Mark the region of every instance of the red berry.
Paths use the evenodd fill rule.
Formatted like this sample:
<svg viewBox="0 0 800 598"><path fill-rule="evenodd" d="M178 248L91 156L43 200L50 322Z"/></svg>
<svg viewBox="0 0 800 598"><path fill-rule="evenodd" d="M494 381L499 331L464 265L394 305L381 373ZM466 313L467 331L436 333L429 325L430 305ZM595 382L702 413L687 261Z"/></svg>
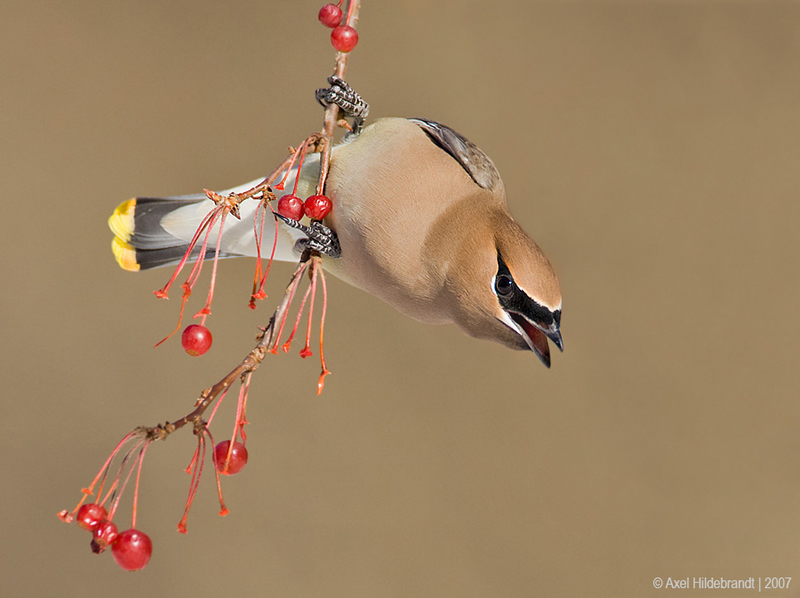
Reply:
<svg viewBox="0 0 800 598"><path fill-rule="evenodd" d="M115 541L112 545L112 554L117 564L127 571L134 571L139 570L145 567L149 561L152 554L152 543L149 537L145 534L135 529L130 529L120 533Z"/></svg>
<svg viewBox="0 0 800 598"><path fill-rule="evenodd" d="M230 445L230 440L220 442L215 448L214 455L214 461L216 469L224 475L233 475L241 471L247 463L248 457L248 453L246 447L238 441L234 442L233 449L231 453L230 459L227 464L227 469L225 469L226 461Z"/></svg>
<svg viewBox="0 0 800 598"><path fill-rule="evenodd" d="M100 521L106 519L107 515L107 511L103 506L93 503L88 503L81 506L77 513L77 522L80 527L88 531L93 531Z"/></svg>
<svg viewBox="0 0 800 598"><path fill-rule="evenodd" d="M335 27L331 34L331 42L335 49L341 52L349 52L355 48L358 42L358 34L356 30L349 26L345 25Z"/></svg>
<svg viewBox="0 0 800 598"><path fill-rule="evenodd" d="M321 220L331 212L332 208L332 202L326 195L314 195L307 198L304 204L304 212L309 218Z"/></svg>
<svg viewBox="0 0 800 598"><path fill-rule="evenodd" d="M319 21L324 25L330 28L334 28L340 24L342 20L342 11L337 5L331 4L325 4L320 10L318 16Z"/></svg>
<svg viewBox="0 0 800 598"><path fill-rule="evenodd" d="M303 208L304 204L302 199L292 194L288 194L281 197L278 202L277 207L278 213L289 219L296 220L300 220L303 216Z"/></svg>
<svg viewBox="0 0 800 598"><path fill-rule="evenodd" d="M186 327L182 334L182 347L190 356L199 356L205 354L210 348L212 344L212 336L209 330L204 326L192 324Z"/></svg>
<svg viewBox="0 0 800 598"><path fill-rule="evenodd" d="M93 532L93 538L91 546L94 553L99 554L103 552L107 547L115 542L119 534L117 526L112 521L104 520L98 523Z"/></svg>

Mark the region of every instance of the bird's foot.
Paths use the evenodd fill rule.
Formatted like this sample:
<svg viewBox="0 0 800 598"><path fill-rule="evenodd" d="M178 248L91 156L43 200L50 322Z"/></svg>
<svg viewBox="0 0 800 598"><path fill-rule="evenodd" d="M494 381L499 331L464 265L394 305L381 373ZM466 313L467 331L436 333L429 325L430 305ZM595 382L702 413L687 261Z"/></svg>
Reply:
<svg viewBox="0 0 800 598"><path fill-rule="evenodd" d="M315 96L318 102L324 107L334 104L340 108L346 116L353 118L353 126L352 133L357 135L360 131L364 121L369 111L369 105L345 81L338 77L334 76L329 76L328 81L331 87L327 88L316 89Z"/></svg>
<svg viewBox="0 0 800 598"><path fill-rule="evenodd" d="M298 240L295 244L295 250L301 253L306 249L312 250L328 256L332 258L337 258L341 257L341 249L337 234L318 220L314 220L307 226L298 221L286 217L278 213L274 214L288 225L299 230L305 234L306 238Z"/></svg>

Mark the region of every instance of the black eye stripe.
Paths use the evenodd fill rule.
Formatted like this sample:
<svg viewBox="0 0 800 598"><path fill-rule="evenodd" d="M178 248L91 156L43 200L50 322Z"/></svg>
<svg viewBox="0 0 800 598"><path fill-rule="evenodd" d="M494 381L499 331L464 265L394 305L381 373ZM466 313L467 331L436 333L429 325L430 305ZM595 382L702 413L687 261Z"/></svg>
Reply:
<svg viewBox="0 0 800 598"><path fill-rule="evenodd" d="M554 321L554 314L548 309L537 303L525 294L516 284L507 266L498 251L498 269L495 281L495 289L501 306L504 310L514 312L522 315L545 327L552 325ZM503 278L510 282L509 289L505 294L499 290L498 283ZM560 309L555 316L560 321Z"/></svg>

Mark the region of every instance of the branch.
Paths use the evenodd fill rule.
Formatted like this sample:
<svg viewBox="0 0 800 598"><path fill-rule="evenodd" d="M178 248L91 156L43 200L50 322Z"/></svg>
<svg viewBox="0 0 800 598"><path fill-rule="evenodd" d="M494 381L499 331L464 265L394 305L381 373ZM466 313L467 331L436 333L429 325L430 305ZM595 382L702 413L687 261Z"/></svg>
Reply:
<svg viewBox="0 0 800 598"><path fill-rule="evenodd" d="M177 420L151 427L139 426L118 443L88 488L82 489L82 498L71 512L64 510L57 514L65 523L77 519L80 526L93 532L92 550L99 554L111 545L116 561L126 570L142 569L152 555L149 537L135 529L140 476L146 449L150 442L166 439L170 434L190 424L197 439L197 447L187 471L192 475L186 506L177 530L186 533L186 521L197 490L205 461L207 444L211 444L222 516L228 513L223 500L220 475L236 473L246 462L245 408L251 375L260 365L268 353L277 353L288 315L304 274L309 273L310 282L302 298L292 330L282 349L287 352L300 322L308 298L309 303L305 345L299 354L305 358L312 354L309 347L318 279L322 289L322 309L319 332L319 353L321 369L316 392L321 393L328 370L325 362L323 342L327 299L327 290L320 253L307 247L303 252L283 296L257 340L255 347L229 372L216 383L202 391L190 412ZM209 315L225 217L229 214L240 219L239 205L248 198L257 201L253 224L257 251L257 261L251 304L264 297L263 288L275 249L265 272L261 274L261 243L266 213L273 213L270 202L277 200L272 185L284 172L287 177L299 155L295 191L305 153L321 153L317 195L323 195L328 174L336 126L350 127L339 119L339 108L332 102L325 111L322 131L313 133L296 149L290 148L290 155L268 176L252 188L242 193L222 195L206 189L206 195L216 205L203 219L169 282L155 294L163 299L192 254L195 244L202 238L202 244L194 266L184 286L178 327L167 338L179 330L186 302L199 275L205 257L208 237L215 223L220 221L210 288L206 305L198 314ZM228 389L238 380L242 382L233 435L229 442L215 445L209 426ZM131 529L118 534L117 526L111 521L133 470L136 470ZM358 19L361 0L350 0L345 24L354 28ZM344 79L349 53L337 52L333 76ZM118 557L117 549L121 544L127 552L134 551L134 559ZM132 534L147 541L141 547L131 548ZM236 444L245 452L237 457L238 467L234 468ZM216 405L207 419L203 416L216 399ZM96 492L95 502L87 502L87 498ZM224 457L217 453L220 447L227 451ZM275 240L277 244L278 224L276 215ZM280 190L283 186L282 179L274 188ZM314 225L315 218L307 212ZM111 469L116 463L116 475Z"/></svg>
<svg viewBox="0 0 800 598"><path fill-rule="evenodd" d="M255 371L266 356L270 349L278 343L276 325L284 320L293 298L295 290L304 271L308 268L310 260L320 260L315 256L308 256L304 255L291 278L283 297L270 319L268 325L263 330L256 345L240 363L217 383L201 392L194 410L188 414L171 423L161 424L151 428L140 428L139 434L147 437L152 440L163 440L168 435L189 423L198 426L204 413L214 400L227 388L237 380L249 372Z"/></svg>
<svg viewBox="0 0 800 598"><path fill-rule="evenodd" d="M325 112L322 134L325 141L320 162L320 172L316 192L323 195L329 170L331 153L335 129L338 123L339 107L330 103ZM348 61L349 53L337 52L335 61L334 76L344 80ZM350 0L346 24L355 28L358 20L361 0Z"/></svg>
<svg viewBox="0 0 800 598"><path fill-rule="evenodd" d="M262 332L256 345L238 365L214 385L202 391L192 411L174 422L138 429L138 434L153 440L163 440L170 434L189 423L193 424L196 434L204 428L203 415L214 400L238 379L256 370L269 351L277 346L282 328L276 329L279 323L284 322L302 275L313 261L312 269L318 268L321 260L318 253L306 251L302 256L280 302ZM316 192L322 195L330 167L331 153L336 126L339 122L339 107L331 103L325 111L322 131L309 137L304 144L308 151L321 152L320 173ZM251 197L274 197L270 186L280 174L289 168L295 156L302 148L291 151L289 156L263 181L248 191L237 194L234 201L236 205ZM333 75L345 79L349 53L337 52ZM361 0L350 0L346 24L355 28L358 20Z"/></svg>

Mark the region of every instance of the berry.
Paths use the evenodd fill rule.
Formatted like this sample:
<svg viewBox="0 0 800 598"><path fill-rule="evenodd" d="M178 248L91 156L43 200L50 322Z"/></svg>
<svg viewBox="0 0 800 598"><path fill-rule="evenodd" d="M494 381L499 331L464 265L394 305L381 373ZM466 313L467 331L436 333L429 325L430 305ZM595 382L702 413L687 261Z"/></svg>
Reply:
<svg viewBox="0 0 800 598"><path fill-rule="evenodd" d="M104 520L98 523L93 532L93 539L91 545L93 553L99 554L103 552L108 546L114 543L119 535L117 526L112 521Z"/></svg>
<svg viewBox="0 0 800 598"><path fill-rule="evenodd" d="M205 354L210 348L212 344L212 336L209 330L204 326L192 324L186 327L182 334L182 347L190 356L199 356Z"/></svg>
<svg viewBox="0 0 800 598"><path fill-rule="evenodd" d="M288 194L281 197L278 202L277 207L278 213L285 217L295 221L299 220L303 217L304 205L302 199L292 194Z"/></svg>
<svg viewBox="0 0 800 598"><path fill-rule="evenodd" d="M341 52L350 52L355 48L358 42L358 32L353 28L347 25L341 26L342 25L335 27L331 33L331 42L335 49Z"/></svg>
<svg viewBox="0 0 800 598"><path fill-rule="evenodd" d="M103 506L93 503L88 503L81 506L77 513L77 522L80 527L88 531L93 531L100 521L105 520L107 516L107 511Z"/></svg>
<svg viewBox="0 0 800 598"><path fill-rule="evenodd" d="M130 529L120 533L115 541L112 545L112 554L117 564L126 571L134 571L139 570L145 567L149 561L152 554L152 543L149 537L142 532L135 529Z"/></svg>
<svg viewBox="0 0 800 598"><path fill-rule="evenodd" d="M214 461L216 469L224 475L233 475L241 471L247 463L248 457L248 453L246 447L238 441L234 442L233 449L231 453L230 459L227 464L227 469L225 469L226 459L230 445L230 440L220 442L215 448L214 453Z"/></svg>
<svg viewBox="0 0 800 598"><path fill-rule="evenodd" d="M304 212L309 218L321 220L331 212L332 208L332 202L326 195L314 195L307 198L304 204Z"/></svg>
<svg viewBox="0 0 800 598"><path fill-rule="evenodd" d="M319 21L324 25L330 28L333 28L337 26L341 23L343 14L339 6L332 4L325 4L320 10L318 16Z"/></svg>

